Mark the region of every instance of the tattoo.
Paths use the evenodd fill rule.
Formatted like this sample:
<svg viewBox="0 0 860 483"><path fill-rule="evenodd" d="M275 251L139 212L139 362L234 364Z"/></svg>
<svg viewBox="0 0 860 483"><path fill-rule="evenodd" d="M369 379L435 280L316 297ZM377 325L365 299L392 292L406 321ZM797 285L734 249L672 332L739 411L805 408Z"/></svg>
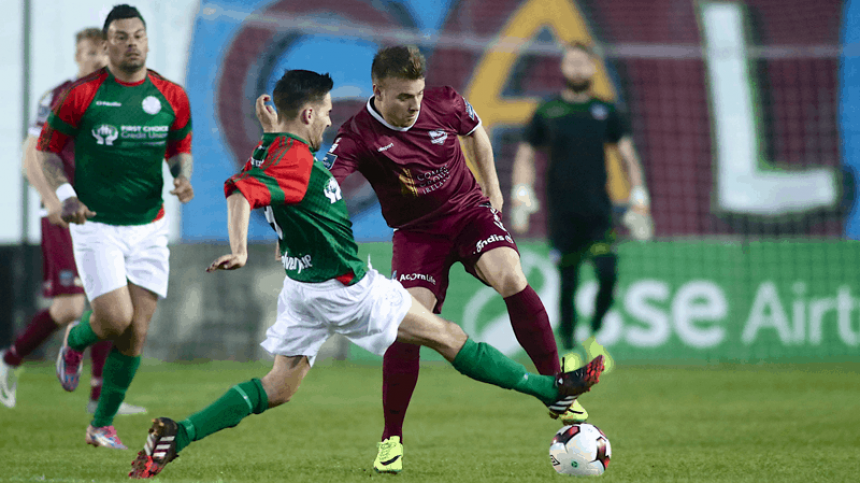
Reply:
<svg viewBox="0 0 860 483"><path fill-rule="evenodd" d="M46 180L51 190L55 190L61 185L69 182L66 176L61 158L55 153L42 151L38 151L40 158L41 166Z"/></svg>
<svg viewBox="0 0 860 483"><path fill-rule="evenodd" d="M190 181L193 171L193 158L190 154L184 153L180 153L167 160L170 171L174 178L175 178L181 175Z"/></svg>

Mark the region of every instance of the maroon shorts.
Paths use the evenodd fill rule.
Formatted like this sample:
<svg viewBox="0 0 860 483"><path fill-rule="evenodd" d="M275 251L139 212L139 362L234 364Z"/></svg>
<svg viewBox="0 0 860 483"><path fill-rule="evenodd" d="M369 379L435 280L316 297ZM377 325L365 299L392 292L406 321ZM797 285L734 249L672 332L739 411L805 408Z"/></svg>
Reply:
<svg viewBox="0 0 860 483"><path fill-rule="evenodd" d="M43 257L43 295L49 298L62 295L84 294L84 289L76 267L71 236L68 228L62 228L50 223L47 217L43 217L41 221L42 239L41 245Z"/></svg>
<svg viewBox="0 0 860 483"><path fill-rule="evenodd" d="M456 262L461 262L466 271L480 280L475 271L475 266L481 255L491 250L502 247L509 247L517 250L515 242L501 222L501 213L486 204L447 217L437 231L399 229L394 232L393 239L392 278L399 281L405 288L422 287L429 289L437 299L433 312L440 314L445 297L449 281L448 277L451 266Z"/></svg>

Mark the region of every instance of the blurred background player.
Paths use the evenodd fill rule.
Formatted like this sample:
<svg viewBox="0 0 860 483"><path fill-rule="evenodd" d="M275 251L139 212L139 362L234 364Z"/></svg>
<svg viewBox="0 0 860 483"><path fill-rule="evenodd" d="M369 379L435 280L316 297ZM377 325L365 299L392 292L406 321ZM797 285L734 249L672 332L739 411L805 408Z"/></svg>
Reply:
<svg viewBox="0 0 860 483"><path fill-rule="evenodd" d="M440 314L445 298L450 267L459 261L466 271L494 289L504 298L515 336L541 375L557 374L560 368L555 340L545 308L523 273L516 244L501 220L502 198L495 167L491 143L478 115L469 103L451 87L425 87L426 64L423 56L415 46L395 46L382 49L375 55L372 65L373 96L362 110L343 124L325 160L339 183L357 170L369 181L377 195L386 224L395 229L393 238L392 275L425 307ZM416 345L396 342L385 353L383 363L383 399L385 426L374 467L379 472L399 472L402 468L402 438L404 418L418 378L420 348ZM460 139L473 162L482 184L478 183L467 165ZM582 410L577 402L573 410Z"/></svg>
<svg viewBox="0 0 860 483"><path fill-rule="evenodd" d="M521 233L528 230L528 216L539 208L534 191L535 173L535 149L545 148L548 153L547 170L545 174L548 228L553 258L560 272L560 322L558 334L564 350L573 349L576 320L574 301L580 264L589 259L594 267L599 285L591 326L591 334L582 344L589 359L599 354L606 356L607 372L612 368L612 362L605 349L595 338L612 303L617 277L616 236L612 218L613 207L607 191L606 144L615 144L628 174L630 186L630 207L624 219L635 238L650 238L653 230L650 219L649 197L645 188L642 169L631 139L628 124L614 104L595 97L589 92L596 69L594 54L588 46L576 43L565 45L560 67L566 84L559 95L539 106L525 130L514 161L512 177L512 229Z"/></svg>
<svg viewBox="0 0 860 483"><path fill-rule="evenodd" d="M50 308L37 313L12 346L0 352L0 402L11 409L16 404L16 385L14 369L21 365L22 360L48 339L58 328L80 318L86 305L83 286L75 265L71 238L67 225L61 218L61 205L55 193L47 185L35 155L36 143L53 105L75 80L82 78L105 66L106 60L104 51L102 30L98 28L87 28L76 33L75 61L78 67L77 78L67 80L44 94L39 100L36 117L28 131L29 135L24 145L23 167L30 184L40 193L44 209L41 225L41 242L43 258L43 296L53 299ZM91 415L95 412L102 387L102 370L112 346L111 341L104 341L91 346L92 371L90 399L86 408ZM74 181L74 142L69 142L59 154L67 177L70 181ZM124 403L119 408L118 414L134 414L146 412L144 408Z"/></svg>
<svg viewBox="0 0 860 483"><path fill-rule="evenodd" d="M117 5L109 13L103 26L108 59L107 66L74 83L55 105L41 133L37 149L48 186L55 191L62 205L62 219L70 223L76 263L93 310L84 313L79 324L70 324L57 361L57 375L64 389L72 392L77 386L81 369L81 350L104 339L115 342L105 364L103 389L94 417L85 434L87 444L125 450L112 423L139 366L149 324L159 299L166 297L169 271L168 220L164 217L162 164L166 158L174 178L174 193L184 204L194 196L189 179L192 171L190 106L184 89L146 68L148 48L146 25L138 10L128 5ZM59 155L69 140L75 141L75 188L70 185Z"/></svg>
<svg viewBox="0 0 860 483"><path fill-rule="evenodd" d="M573 373L545 376L535 375L488 344L471 341L459 326L435 316L408 293L399 282L387 278L363 264L358 254L345 201L333 175L313 155L322 142L324 131L330 124L332 78L305 70L290 70L278 81L273 92L277 115L264 105L268 95L258 97L256 108L259 117L268 119L266 132L242 172L225 181L231 254L217 258L206 271L239 269L248 262L247 239L250 210L264 207L267 219L277 233L286 275L279 299L277 320L268 330L262 346L276 358L269 374L236 385L205 409L178 423L168 418L155 418L143 449L132 463L131 478L149 478L158 474L185 447L216 432L239 424L244 418L284 404L291 399L311 367L323 342L336 332L367 350L380 355L397 339L405 343L428 346L443 355L460 372L476 380L534 396L560 413L572 403L566 396L576 397L597 383L602 369L602 357Z"/></svg>

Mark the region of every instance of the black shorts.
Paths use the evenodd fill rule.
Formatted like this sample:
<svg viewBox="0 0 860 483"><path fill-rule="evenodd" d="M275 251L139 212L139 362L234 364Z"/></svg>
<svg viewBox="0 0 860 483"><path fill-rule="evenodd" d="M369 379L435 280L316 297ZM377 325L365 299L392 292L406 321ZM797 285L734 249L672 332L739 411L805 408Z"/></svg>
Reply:
<svg viewBox="0 0 860 483"><path fill-rule="evenodd" d="M616 241L617 237L611 213L604 216L560 215L551 215L549 223L549 237L553 249L561 260L575 258L579 260L617 252Z"/></svg>

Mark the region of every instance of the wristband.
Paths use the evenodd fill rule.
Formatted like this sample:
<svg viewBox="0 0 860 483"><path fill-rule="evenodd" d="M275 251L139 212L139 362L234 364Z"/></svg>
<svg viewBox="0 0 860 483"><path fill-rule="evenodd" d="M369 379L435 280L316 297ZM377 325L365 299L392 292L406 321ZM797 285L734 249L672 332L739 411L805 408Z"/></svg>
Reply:
<svg viewBox="0 0 860 483"><path fill-rule="evenodd" d="M56 195L61 203L62 203L67 199L74 197L77 197L77 195L71 184L67 183L64 183L56 189Z"/></svg>
<svg viewBox="0 0 860 483"><path fill-rule="evenodd" d="M649 206L650 202L648 194L644 187L640 186L636 186L631 189L630 194L630 203L641 206Z"/></svg>

